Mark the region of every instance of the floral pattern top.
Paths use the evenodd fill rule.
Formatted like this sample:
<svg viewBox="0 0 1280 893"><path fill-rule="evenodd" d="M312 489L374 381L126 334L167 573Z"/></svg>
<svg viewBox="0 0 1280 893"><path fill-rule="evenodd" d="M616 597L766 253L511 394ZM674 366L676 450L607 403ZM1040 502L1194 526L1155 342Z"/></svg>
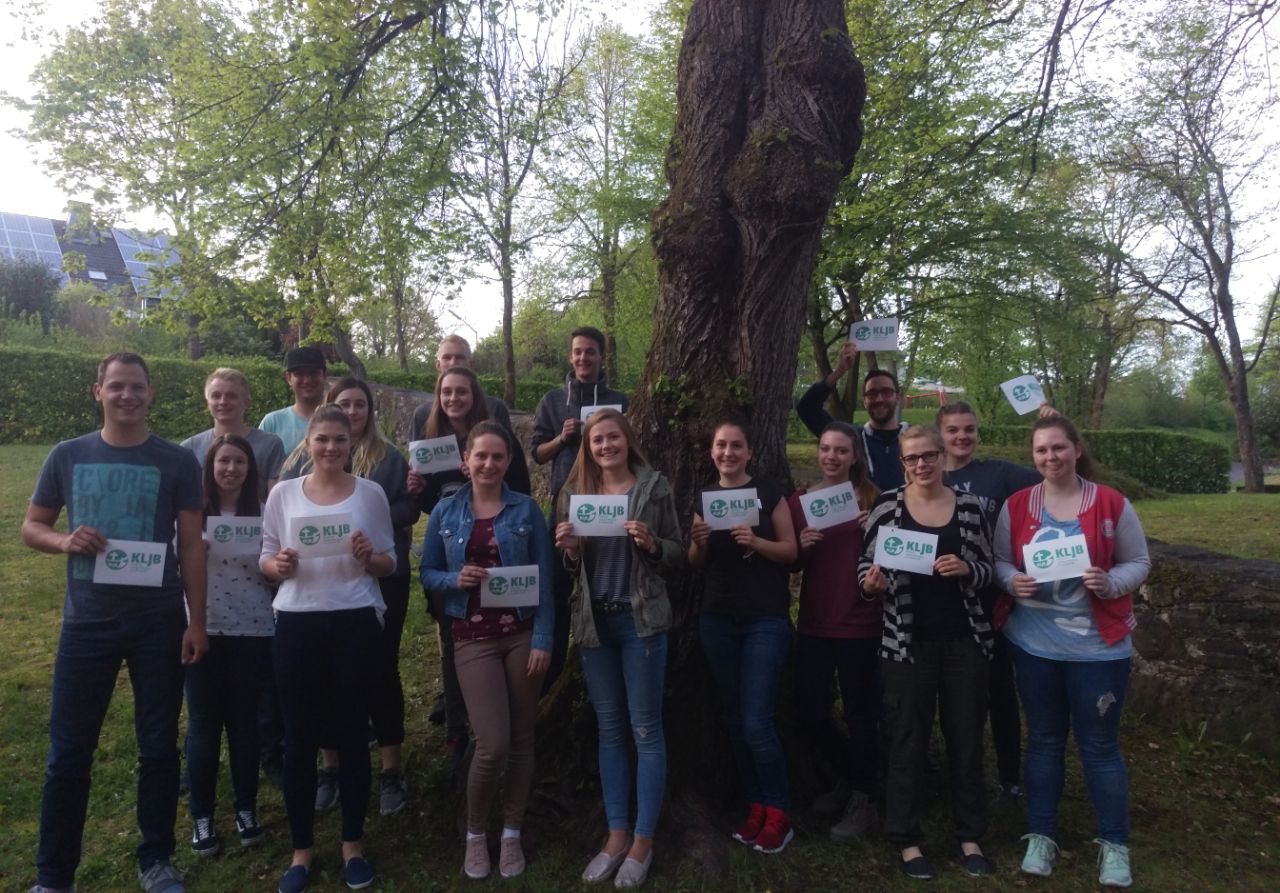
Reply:
<svg viewBox="0 0 1280 893"><path fill-rule="evenodd" d="M479 591L476 587L470 591L466 618L452 620L454 641L485 639L531 630L533 626L533 616L520 620L514 610L499 608L481 608ZM493 518L483 519L476 518L466 549L466 562L485 568L500 567L501 561L493 525Z"/></svg>

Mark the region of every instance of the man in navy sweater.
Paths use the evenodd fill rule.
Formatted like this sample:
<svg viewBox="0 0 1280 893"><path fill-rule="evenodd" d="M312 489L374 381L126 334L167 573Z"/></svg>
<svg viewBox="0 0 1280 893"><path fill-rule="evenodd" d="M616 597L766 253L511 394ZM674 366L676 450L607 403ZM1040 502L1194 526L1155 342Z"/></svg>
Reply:
<svg viewBox="0 0 1280 893"><path fill-rule="evenodd" d="M863 403L870 420L859 429L864 454L872 481L883 491L902 486L905 482L898 446L898 437L908 424L898 422L897 415L900 393L897 379L887 370L873 369L863 379ZM839 381L854 365L859 352L851 341L842 346L838 364L830 374L810 387L797 403L796 410L800 419L816 437L820 437L823 429L834 419L823 404Z"/></svg>

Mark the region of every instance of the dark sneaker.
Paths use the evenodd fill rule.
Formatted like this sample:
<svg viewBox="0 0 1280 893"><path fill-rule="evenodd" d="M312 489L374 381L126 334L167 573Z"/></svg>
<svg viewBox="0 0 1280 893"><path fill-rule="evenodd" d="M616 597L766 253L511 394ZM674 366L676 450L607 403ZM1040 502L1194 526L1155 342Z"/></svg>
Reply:
<svg viewBox="0 0 1280 893"><path fill-rule="evenodd" d="M901 863L904 874L911 878L921 880L932 880L935 876L934 868L927 858L922 855L909 860L905 860Z"/></svg>
<svg viewBox="0 0 1280 893"><path fill-rule="evenodd" d="M866 794L860 791L854 791L850 796L841 821L830 829L830 837L837 841L849 841L866 837L878 825L878 815L875 805L871 802Z"/></svg>
<svg viewBox="0 0 1280 893"><path fill-rule="evenodd" d="M150 866L147 870L139 872L139 884L144 893L187 893L182 873L166 862L157 862Z"/></svg>
<svg viewBox="0 0 1280 893"><path fill-rule="evenodd" d="M793 838L794 834L789 817L783 810L773 807L766 807L764 824L753 842L753 849L758 852L769 854L776 854L781 852Z"/></svg>
<svg viewBox="0 0 1280 893"><path fill-rule="evenodd" d="M252 846L262 841L265 835L265 831L259 823L254 810L241 810L236 813L235 821L240 841L242 847Z"/></svg>
<svg viewBox="0 0 1280 893"><path fill-rule="evenodd" d="M340 797L338 769L325 767L318 770L314 808L317 813L329 810L337 804Z"/></svg>
<svg viewBox="0 0 1280 893"><path fill-rule="evenodd" d="M362 857L358 856L346 861L344 865L344 878L347 888L354 890L368 888L374 882L374 873L368 861Z"/></svg>
<svg viewBox="0 0 1280 893"><path fill-rule="evenodd" d="M192 852L199 856L208 857L216 855L220 850L220 841L213 823L212 817L202 817L194 820L191 841Z"/></svg>
<svg viewBox="0 0 1280 893"><path fill-rule="evenodd" d="M736 828L732 834L733 839L749 846L753 845L763 826L766 814L766 809L763 804L753 803L745 820Z"/></svg>
<svg viewBox="0 0 1280 893"><path fill-rule="evenodd" d="M384 770L380 777L380 796L379 807L381 816L388 816L400 812L405 806L407 802L407 786L403 773L399 770Z"/></svg>

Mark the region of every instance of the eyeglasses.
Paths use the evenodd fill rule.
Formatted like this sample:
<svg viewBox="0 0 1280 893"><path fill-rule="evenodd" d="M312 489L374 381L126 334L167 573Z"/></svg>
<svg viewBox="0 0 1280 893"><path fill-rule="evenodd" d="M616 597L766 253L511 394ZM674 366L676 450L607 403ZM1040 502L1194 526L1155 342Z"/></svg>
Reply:
<svg viewBox="0 0 1280 893"><path fill-rule="evenodd" d="M879 388L864 391L864 398L871 399L886 399L892 397L897 394L897 390L890 388Z"/></svg>
<svg viewBox="0 0 1280 893"><path fill-rule="evenodd" d="M933 450L924 452L919 454L905 455L901 457L902 464L907 467L913 467L922 463L928 465L936 463L943 452L939 450Z"/></svg>

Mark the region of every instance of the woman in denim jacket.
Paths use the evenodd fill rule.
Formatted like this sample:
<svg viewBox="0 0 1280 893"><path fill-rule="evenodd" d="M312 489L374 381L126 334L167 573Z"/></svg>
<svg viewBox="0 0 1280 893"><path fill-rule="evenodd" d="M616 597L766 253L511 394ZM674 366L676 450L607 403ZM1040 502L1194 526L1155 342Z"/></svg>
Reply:
<svg viewBox="0 0 1280 893"><path fill-rule="evenodd" d="M484 421L471 428L463 458L472 480L454 495L441 501L431 514L424 542L421 577L425 589L440 593L445 615L452 619L457 673L477 740L467 784L468 826L464 871L471 878L483 878L490 872L490 855L485 835L488 813L504 775L504 825L498 866L504 878L521 874L526 866L519 835L533 777L535 726L540 679L549 665L553 639L552 550L550 538L538 505L531 497L511 491L503 481L514 449L508 432L496 423ZM480 591L493 567L538 566L538 603L536 607L481 607Z"/></svg>
<svg viewBox="0 0 1280 893"><path fill-rule="evenodd" d="M663 574L684 565L684 550L672 488L637 449L633 431L620 411L605 409L593 413L583 429L579 455L560 494L555 541L569 563L578 565L577 593L572 605L572 628L599 728L599 761L609 836L599 854L588 865L582 877L588 883L606 882L616 871L615 887L637 887L646 879L652 860L652 842L663 799L666 774L666 749L661 715L667 652L667 632L673 617ZM579 537L568 517L569 500L574 494L629 496L625 536ZM628 841L632 776L628 737L633 738L637 754L635 837Z"/></svg>

